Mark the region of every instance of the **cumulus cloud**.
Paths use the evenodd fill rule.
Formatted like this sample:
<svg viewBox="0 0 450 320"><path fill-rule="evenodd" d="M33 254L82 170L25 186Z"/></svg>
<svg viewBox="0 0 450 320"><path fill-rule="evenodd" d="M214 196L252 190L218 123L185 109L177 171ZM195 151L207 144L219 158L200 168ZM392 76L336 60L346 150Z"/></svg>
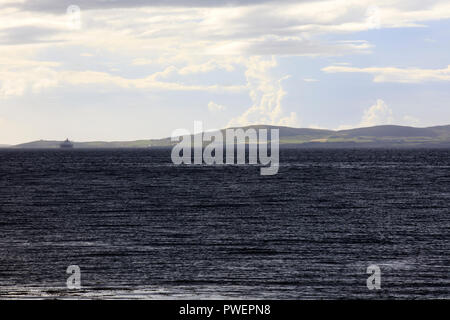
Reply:
<svg viewBox="0 0 450 320"><path fill-rule="evenodd" d="M232 119L228 124L229 127L236 126L244 126L254 124L270 124L275 125L298 126L298 121L297 114L293 112L287 116L283 113L282 104L282 100L286 93L283 89L282 85L282 81L289 78L289 76L285 76L280 79L275 78L270 72L273 68L277 66L277 62L275 58L267 59L260 57L252 57L248 60L246 73L247 85L249 89L249 94L253 104L241 115Z"/></svg>
<svg viewBox="0 0 450 320"><path fill-rule="evenodd" d="M373 82L387 82L410 83L420 83L430 81L450 81L450 65L442 69L431 69L409 68L383 67L375 67L363 68L340 66L330 66L322 69L322 71L329 73L362 73L374 75Z"/></svg>
<svg viewBox="0 0 450 320"><path fill-rule="evenodd" d="M378 99L376 103L366 110L365 111L361 121L359 125L361 127L368 127L372 126L381 125L392 124L393 120L393 112L386 104L382 99Z"/></svg>
<svg viewBox="0 0 450 320"><path fill-rule="evenodd" d="M406 115L402 117L395 116L393 110L381 99L377 99L376 103L364 110L364 112L360 122L355 125L342 125L337 128L337 130L344 130L353 128L358 127L369 127L383 125L395 124L410 126L416 126L420 124L420 120L417 118L410 115Z"/></svg>
<svg viewBox="0 0 450 320"><path fill-rule="evenodd" d="M226 107L222 105L216 103L212 101L211 100L208 104L208 107L209 111L213 112L222 111L226 109Z"/></svg>

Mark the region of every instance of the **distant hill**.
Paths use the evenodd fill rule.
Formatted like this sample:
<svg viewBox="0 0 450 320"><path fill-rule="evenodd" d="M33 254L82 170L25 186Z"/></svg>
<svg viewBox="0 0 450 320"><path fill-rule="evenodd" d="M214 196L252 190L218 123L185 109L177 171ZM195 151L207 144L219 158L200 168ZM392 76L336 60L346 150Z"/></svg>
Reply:
<svg viewBox="0 0 450 320"><path fill-rule="evenodd" d="M318 148L322 147L331 148L386 147L431 147L450 148L450 125L424 128L419 128L403 126L387 125L336 131L304 128L295 128L279 126L257 125L241 128L245 130L250 128L259 129L279 129L281 146L292 147L309 147ZM158 147L168 147L174 144L169 137L162 139L153 139L130 141L120 141L106 142L102 141L84 142L74 142L74 148L135 148ZM59 148L61 141L50 141L40 140L13 146L16 148Z"/></svg>
<svg viewBox="0 0 450 320"><path fill-rule="evenodd" d="M138 140L134 141L117 141L109 142L103 141L81 142L72 142L75 148L145 148L151 145L153 141L159 141L157 140ZM61 141L40 140L21 144L13 146L16 148L40 148L55 149L60 148ZM169 140L161 145L163 146L169 146L170 138ZM154 145L158 145L155 142Z"/></svg>
<svg viewBox="0 0 450 320"><path fill-rule="evenodd" d="M361 128L347 130L343 130L338 132L340 136L347 137L373 137L377 138L394 137L437 137L439 134L431 128L418 128L402 126L387 125L373 127Z"/></svg>

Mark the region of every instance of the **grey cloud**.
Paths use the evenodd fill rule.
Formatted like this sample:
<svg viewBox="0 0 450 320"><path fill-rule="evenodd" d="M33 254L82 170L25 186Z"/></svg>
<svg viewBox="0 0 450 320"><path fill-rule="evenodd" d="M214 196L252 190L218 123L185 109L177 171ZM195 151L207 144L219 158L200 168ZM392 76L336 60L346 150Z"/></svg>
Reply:
<svg viewBox="0 0 450 320"><path fill-rule="evenodd" d="M22 3L14 5L9 4L8 6L12 6L27 11L35 11L55 13L64 12L69 5L77 5L83 10L101 9L122 8L133 8L159 6L178 7L215 7L238 6L244 6L251 5L274 2L277 3L289 3L310 2L310 0L225 0L146 0L64 0L27 0Z"/></svg>
<svg viewBox="0 0 450 320"><path fill-rule="evenodd" d="M53 36L60 32L59 30L48 28L37 27L27 26L21 26L23 27L8 28L0 30L0 45L18 45L25 44L42 43L57 42L61 42L62 40L49 39Z"/></svg>

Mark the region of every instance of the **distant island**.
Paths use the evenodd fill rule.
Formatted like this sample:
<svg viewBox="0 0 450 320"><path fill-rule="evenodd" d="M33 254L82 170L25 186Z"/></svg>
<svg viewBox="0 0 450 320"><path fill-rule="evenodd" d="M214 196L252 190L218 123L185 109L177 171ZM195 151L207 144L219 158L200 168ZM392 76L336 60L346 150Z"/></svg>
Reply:
<svg viewBox="0 0 450 320"><path fill-rule="evenodd" d="M250 128L259 129L274 129L278 128L280 133L280 147L308 148L450 148L450 125L419 128L404 126L390 125L386 125L337 131L317 129L262 125L254 125L241 128L245 130ZM172 147L175 143L169 138L162 139L153 139L130 141L117 141L107 142L103 141L81 142L72 142L74 148L137 148L160 147ZM59 148L63 141L52 141L40 140L12 146L1 146L12 148Z"/></svg>

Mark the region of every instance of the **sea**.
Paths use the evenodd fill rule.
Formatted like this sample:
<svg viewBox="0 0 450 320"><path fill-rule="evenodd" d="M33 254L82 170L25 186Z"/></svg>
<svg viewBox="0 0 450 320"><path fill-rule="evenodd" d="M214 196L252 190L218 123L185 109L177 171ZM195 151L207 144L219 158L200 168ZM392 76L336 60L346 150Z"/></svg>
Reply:
<svg viewBox="0 0 450 320"><path fill-rule="evenodd" d="M271 176L261 176L259 165L173 165L169 149L95 149L50 150L0 149L0 299L450 299L450 149L391 150L387 149L281 149L279 173ZM69 266L79 266L81 288L67 287ZM379 287L375 288L368 285L374 265L379 268Z"/></svg>

